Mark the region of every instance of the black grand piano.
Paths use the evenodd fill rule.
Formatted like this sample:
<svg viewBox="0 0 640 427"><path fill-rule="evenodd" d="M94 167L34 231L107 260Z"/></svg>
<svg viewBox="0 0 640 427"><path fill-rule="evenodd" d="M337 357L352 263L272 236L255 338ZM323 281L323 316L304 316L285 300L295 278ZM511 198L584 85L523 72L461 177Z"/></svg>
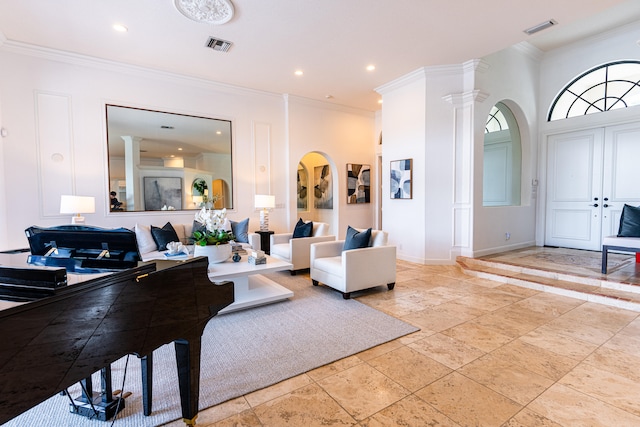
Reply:
<svg viewBox="0 0 640 427"><path fill-rule="evenodd" d="M208 259L200 257L184 261L167 261L141 262L133 232L125 229L109 230L83 226L64 226L45 229L34 227L26 230L31 250L0 254L0 299L24 302L0 312L0 425L76 383L86 381L95 372L108 370L111 363L128 354L135 354L143 359L143 382L148 368L145 402L145 413L150 410L151 388L151 367L148 363L154 350L167 343L175 343L182 415L185 424L194 425L198 413L201 337L207 322L234 300L233 283L213 284L207 277ZM106 398L110 402L119 400L108 392Z"/></svg>

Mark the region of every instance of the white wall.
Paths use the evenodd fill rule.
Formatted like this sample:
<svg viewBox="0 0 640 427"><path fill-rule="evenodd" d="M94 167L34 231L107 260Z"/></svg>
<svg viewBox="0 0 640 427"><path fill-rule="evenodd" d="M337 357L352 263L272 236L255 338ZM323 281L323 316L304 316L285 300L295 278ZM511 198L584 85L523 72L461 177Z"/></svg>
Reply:
<svg viewBox="0 0 640 427"><path fill-rule="evenodd" d="M8 240L7 214L6 191L6 179L4 174L0 172L0 247L2 242L7 242ZM1 95L0 98L0 130L7 130L4 126L2 110L3 110L2 106L3 104ZM4 150L0 150L0 165L4 164ZM0 144L4 145L6 137L0 136Z"/></svg>
<svg viewBox="0 0 640 427"><path fill-rule="evenodd" d="M535 241L535 233L536 193L531 183L537 178L537 155L538 151L537 136L538 119L537 112L537 101L540 52L524 44L508 48L483 58L482 62L486 64L487 69L477 73L476 88L487 94L487 98L476 106L474 177L474 217L473 256L479 256L534 245ZM503 102L511 109L517 120L521 136L522 156L521 183L521 206L484 207L482 193L484 127L491 108L498 102ZM510 237L505 237L508 232Z"/></svg>
<svg viewBox="0 0 640 427"><path fill-rule="evenodd" d="M397 254L398 258L415 262L423 262L425 258L426 220L425 170L427 166L425 162L426 116L426 83L423 70L418 70L398 81L377 90L383 95L382 130L383 140L382 149L382 228L389 233L389 242L397 246ZM403 159L413 159L413 186L411 199L390 199L390 162Z"/></svg>
<svg viewBox="0 0 640 427"><path fill-rule="evenodd" d="M391 241L397 245L399 258L426 264L453 263L457 254L474 256L533 244L535 231L535 204L530 186L532 174L535 170L537 147L535 143L536 114L537 66L535 55L520 48L511 48L478 61L452 66L426 67L377 89L383 96L382 130L383 134L383 177L388 176L389 160L414 158L413 195L412 200L394 200L383 198L383 228L389 231ZM497 101L505 101L513 110L520 124L523 142L523 170L522 207L482 207L482 163L484 127L490 109ZM389 191L388 178L383 178L384 193ZM504 244L506 230L512 234L509 243Z"/></svg>
<svg viewBox="0 0 640 427"><path fill-rule="evenodd" d="M375 164L375 156L372 147L373 141L378 137L374 135L375 125L375 114L346 107L334 107L328 108L328 104L290 96L288 98L290 155L285 180L288 190L288 199L293 201L289 206L289 221L285 230L292 231L295 223L299 217L296 206L296 173L298 163L308 152L316 152L325 156L330 165L333 179L333 195L334 207L331 213L321 211L323 222L330 223L330 233L343 239L348 225L359 228L374 227L375 199L369 204L347 204L346 163L370 164L373 168ZM313 170L309 169L310 179L309 186L312 187ZM308 203L313 203L311 196Z"/></svg>
<svg viewBox="0 0 640 427"><path fill-rule="evenodd" d="M8 225L7 238L0 241L0 250L27 246L24 230L31 225L50 226L68 223L71 219L58 213L61 193L96 196L96 214L85 214L88 224L106 227L132 226L137 222L162 226L167 221L191 223L195 211L177 212L111 213L108 206L109 192L104 108L106 103L232 120L233 125L234 209L227 213L231 219L240 220L250 216L250 228L258 229L259 213L254 207L254 195L267 191L276 196L276 208L270 213L270 228L276 231L291 230L296 219L295 176L298 161L309 151L322 152L331 158L335 180L334 195L337 204L333 226L337 231L349 224L362 227L372 225L374 204L353 207L346 205L346 162L373 164L374 114L329 104L239 88L213 82L143 69L21 45L0 45L0 104L2 108L2 124L10 133L3 140L0 169L0 180L6 177L7 216L0 226ZM43 99L49 101L48 109L42 107Z"/></svg>

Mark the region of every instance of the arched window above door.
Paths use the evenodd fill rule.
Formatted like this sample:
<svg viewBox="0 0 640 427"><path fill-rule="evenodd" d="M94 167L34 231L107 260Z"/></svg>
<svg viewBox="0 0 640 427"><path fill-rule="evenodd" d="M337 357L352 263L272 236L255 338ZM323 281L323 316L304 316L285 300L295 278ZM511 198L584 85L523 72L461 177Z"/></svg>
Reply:
<svg viewBox="0 0 640 427"><path fill-rule="evenodd" d="M625 60L608 63L589 70L580 75L566 85L553 101L548 116L548 121L552 121L572 117L640 105L640 61L632 60Z"/></svg>

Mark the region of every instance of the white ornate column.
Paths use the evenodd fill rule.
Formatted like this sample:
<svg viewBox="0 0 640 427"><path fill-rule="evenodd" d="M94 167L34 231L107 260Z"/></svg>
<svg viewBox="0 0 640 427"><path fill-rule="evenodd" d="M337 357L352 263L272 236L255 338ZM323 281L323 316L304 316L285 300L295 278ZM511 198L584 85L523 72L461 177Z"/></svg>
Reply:
<svg viewBox="0 0 640 427"><path fill-rule="evenodd" d="M473 248L474 183L475 133L475 108L476 104L484 101L489 95L478 90L473 90L459 94L453 94L442 97L453 105L454 125L454 199L452 216L454 224L452 241L454 242L454 251L463 256L472 256Z"/></svg>
<svg viewBox="0 0 640 427"><path fill-rule="evenodd" d="M126 193L126 202L127 210L142 210L142 199L143 197L140 182L139 166L140 164L140 144L141 138L132 136L121 136L125 143L125 171Z"/></svg>

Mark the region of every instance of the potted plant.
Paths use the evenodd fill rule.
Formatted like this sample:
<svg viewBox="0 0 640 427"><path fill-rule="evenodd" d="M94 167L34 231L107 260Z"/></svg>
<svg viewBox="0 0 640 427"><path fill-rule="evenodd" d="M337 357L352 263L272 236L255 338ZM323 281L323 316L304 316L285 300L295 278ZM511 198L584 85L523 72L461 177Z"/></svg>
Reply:
<svg viewBox="0 0 640 427"><path fill-rule="evenodd" d="M228 243L236 238L232 232L224 229L226 217L226 209L218 210L203 208L195 214L195 221L201 225L201 227L193 231L192 236L194 243L194 256L207 256L210 264L222 262L226 261L232 255L232 246Z"/></svg>

